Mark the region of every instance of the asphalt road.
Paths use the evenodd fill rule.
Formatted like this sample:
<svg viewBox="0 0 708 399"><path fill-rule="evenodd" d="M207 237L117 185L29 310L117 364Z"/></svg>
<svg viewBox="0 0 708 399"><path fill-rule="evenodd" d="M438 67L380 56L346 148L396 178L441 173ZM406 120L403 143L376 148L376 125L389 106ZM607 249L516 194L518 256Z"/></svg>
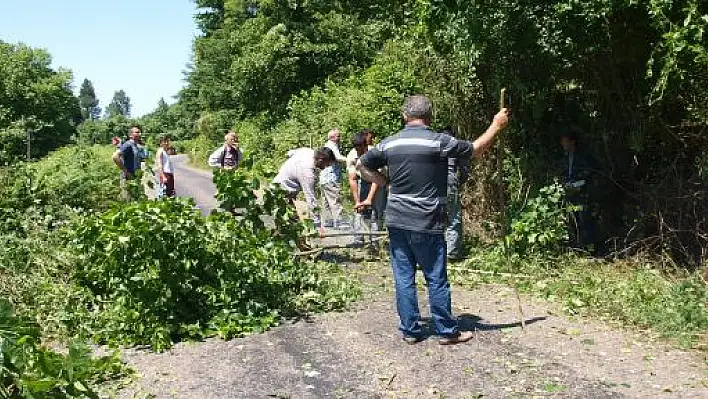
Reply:
<svg viewBox="0 0 708 399"><path fill-rule="evenodd" d="M209 171L205 171L187 166L189 159L185 154L170 156L175 168L175 188L177 196L184 197L189 197L194 199L198 207L204 215L208 215L218 205L214 196L216 190L212 180L212 175Z"/></svg>

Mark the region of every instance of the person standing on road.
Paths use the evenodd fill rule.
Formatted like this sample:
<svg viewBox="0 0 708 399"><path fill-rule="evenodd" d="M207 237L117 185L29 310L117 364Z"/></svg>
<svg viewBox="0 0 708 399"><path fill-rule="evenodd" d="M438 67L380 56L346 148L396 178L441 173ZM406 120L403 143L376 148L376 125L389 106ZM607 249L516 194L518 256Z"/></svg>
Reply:
<svg viewBox="0 0 708 399"><path fill-rule="evenodd" d="M430 307L434 324L441 346L469 341L473 336L471 331L459 332L457 319L452 316L450 286L447 275L446 241L444 235L446 218L445 207L447 192L447 157L467 158L480 155L491 146L495 136L507 126L509 113L505 107L496 114L493 121L486 131L473 142L458 140L446 134L436 133L429 128L432 117L432 104L426 96L415 95L406 99L402 109L405 128L397 134L386 139L359 159L357 166L363 179L380 185L389 184L389 193L386 221L389 233L391 261L395 283L397 309L400 320L399 328L405 342L412 344L423 340L415 281L416 265L420 265L427 283ZM376 170L388 165L389 179Z"/></svg>
<svg viewBox="0 0 708 399"><path fill-rule="evenodd" d="M325 168L320 175L319 182L321 193L321 203L322 217L323 219L328 212L331 218L328 222L323 220L323 226L326 227L338 228L342 224L340 218L343 207L341 203L340 194L340 186L341 170L339 163L346 163L346 158L339 151L340 134L339 130L335 128L328 132L328 139L324 147L329 148L332 152L336 161Z"/></svg>
<svg viewBox="0 0 708 399"><path fill-rule="evenodd" d="M208 160L208 165L211 167L226 169L237 169L243 159L243 154L239 147L239 142L237 133L231 129L224 137L224 145L220 147L211 154Z"/></svg>
<svg viewBox="0 0 708 399"><path fill-rule="evenodd" d="M462 260L464 257L462 241L462 237L463 231L461 195L460 189L469 176L469 158L464 158L448 157L447 166L447 198L446 202L447 222L445 233L448 260ZM445 131L455 138L452 128Z"/></svg>
<svg viewBox="0 0 708 399"><path fill-rule="evenodd" d="M139 127L135 126L129 130L127 141L123 142L113 155L112 159L121 171L121 178L120 185L122 198L126 200L131 200L132 198L127 188L127 181L132 179L136 176L136 171L140 170L144 152L139 149L139 144L142 143L141 136L141 131Z"/></svg>
<svg viewBox="0 0 708 399"><path fill-rule="evenodd" d="M386 188L362 179L356 167L357 162L360 157L367 153L370 147L367 143L367 136L371 130L365 129L357 134L352 140L353 149L347 154L347 170L349 185L355 205L356 214L354 221L354 230L359 231L371 231L373 218L379 231L383 231L383 223L386 200ZM364 238L362 235L355 238L355 244L364 244Z"/></svg>
<svg viewBox="0 0 708 399"><path fill-rule="evenodd" d="M163 136L159 138L159 148L156 154L157 173L159 173L159 192L158 197L175 197L174 168L171 160L169 156L170 144L170 140L169 136Z"/></svg>
<svg viewBox="0 0 708 399"><path fill-rule="evenodd" d="M294 206L294 201L299 191L303 191L305 198L310 214L316 227L323 233L319 213L317 212L316 185L319 172L335 162L335 158L332 150L327 147L323 147L317 150L309 148L300 148L291 152L289 157L281 167L273 182L280 185L287 193L289 202Z"/></svg>

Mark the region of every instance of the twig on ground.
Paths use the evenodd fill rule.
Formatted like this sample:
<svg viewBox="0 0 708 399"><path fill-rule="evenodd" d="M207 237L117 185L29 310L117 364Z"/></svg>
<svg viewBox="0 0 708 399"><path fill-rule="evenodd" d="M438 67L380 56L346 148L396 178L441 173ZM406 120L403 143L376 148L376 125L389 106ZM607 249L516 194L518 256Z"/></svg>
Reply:
<svg viewBox="0 0 708 399"><path fill-rule="evenodd" d="M472 269L467 269L458 267L454 267L448 266L448 269L454 271L465 272L477 274L495 275L507 277L522 278L533 278L533 276L522 274L517 274L491 271Z"/></svg>
<svg viewBox="0 0 708 399"><path fill-rule="evenodd" d="M358 249L350 244L335 244L333 245L328 245L312 249L307 251L296 252L292 255L297 256L305 256L321 252L325 250L336 249ZM378 237L372 240L371 243L383 240L388 237L384 236L382 237Z"/></svg>
<svg viewBox="0 0 708 399"><path fill-rule="evenodd" d="M355 236L360 235L367 236L386 236L388 233L385 231L375 231L371 232L363 231L350 231L352 232L346 231L348 232L336 232L326 233L322 235L318 233L313 233L308 235L308 237L316 237L323 238L334 237Z"/></svg>
<svg viewBox="0 0 708 399"><path fill-rule="evenodd" d="M518 308L520 316L522 330L525 331L526 324L525 323L525 317L522 304L521 298L518 290L515 285L514 287L514 291L517 299Z"/></svg>

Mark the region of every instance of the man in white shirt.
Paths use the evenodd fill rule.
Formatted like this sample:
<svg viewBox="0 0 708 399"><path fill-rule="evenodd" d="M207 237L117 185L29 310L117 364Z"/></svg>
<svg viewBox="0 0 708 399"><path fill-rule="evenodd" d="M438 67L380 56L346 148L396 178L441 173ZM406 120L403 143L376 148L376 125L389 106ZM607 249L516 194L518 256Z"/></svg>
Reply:
<svg viewBox="0 0 708 399"><path fill-rule="evenodd" d="M321 192L321 204L323 220L326 213L330 213L331 219L322 225L326 227L332 227L337 228L341 224L340 217L343 208L340 199L340 181L341 169L339 163L346 163L346 158L339 151L340 134L339 130L335 128L328 132L328 141L325 143L325 147L330 149L334 156L335 162L331 165L325 168L320 175L319 183Z"/></svg>
<svg viewBox="0 0 708 399"><path fill-rule="evenodd" d="M280 168L278 173L273 182L279 184L288 194L289 199L294 205L294 200L299 191L303 191L307 205L316 227L321 228L320 217L317 211L317 203L315 193L318 172L335 162L334 155L330 148L324 147L317 150L309 148L300 148L290 152L290 156Z"/></svg>
<svg viewBox="0 0 708 399"><path fill-rule="evenodd" d="M208 160L208 165L212 167L227 169L235 169L239 167L239 165L243 158L243 154L239 147L238 140L238 136L235 131L229 131L224 137L224 145L215 150L210 156Z"/></svg>

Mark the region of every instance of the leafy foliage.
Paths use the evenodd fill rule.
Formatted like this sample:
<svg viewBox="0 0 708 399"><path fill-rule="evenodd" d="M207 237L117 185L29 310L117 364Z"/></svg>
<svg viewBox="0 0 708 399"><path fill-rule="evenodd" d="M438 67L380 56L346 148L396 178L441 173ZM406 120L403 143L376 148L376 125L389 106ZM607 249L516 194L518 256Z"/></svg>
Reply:
<svg viewBox="0 0 708 399"><path fill-rule="evenodd" d="M67 239L64 233L71 220L83 213L104 210L119 199L117 170L110 159L112 149L105 147L76 147L68 146L33 164L18 164L10 168L0 168L0 295L9 298L21 313L35 316L42 321L41 327L48 334L64 334L77 328L85 317L84 293L72 290L68 274L74 263L73 256L66 251Z"/></svg>
<svg viewBox="0 0 708 399"><path fill-rule="evenodd" d="M99 398L96 384L125 375L126 371L116 352L112 355L99 358L92 358L90 348L83 344L76 342L71 344L66 355L55 352L42 346L39 327L36 323L15 315L9 302L4 298L0 298L0 398Z"/></svg>
<svg viewBox="0 0 708 399"><path fill-rule="evenodd" d="M92 82L85 78L81 85L79 93L79 105L81 109L82 117L85 120L95 120L100 118L101 110L98 105L99 101L96 95Z"/></svg>
<svg viewBox="0 0 708 399"><path fill-rule="evenodd" d="M510 230L505 239L505 244L507 248L519 254L525 254L533 252L546 253L559 253L568 239L568 233L566 222L568 215L568 207L564 203L564 190L562 185L557 182L551 185L541 188L536 196L526 201L514 216L510 224Z"/></svg>
<svg viewBox="0 0 708 399"><path fill-rule="evenodd" d="M372 57L379 26L346 11L339 2L296 2L266 1L257 3L257 12L249 11L249 1L196 1L202 12L199 17L206 34L195 41L193 69L187 75L188 84L179 97L196 115L201 111L235 110L241 117L254 116L266 110L274 116L282 114L290 96L324 81L326 77L342 69L364 64Z"/></svg>
<svg viewBox="0 0 708 399"><path fill-rule="evenodd" d="M292 258L293 243L289 239L294 232L292 225L282 226L278 221L288 216L283 201L270 192L265 194L265 206L256 205L253 191L258 185L242 179L229 183L228 193L234 196L225 202L247 209L244 220L239 221L226 214L216 214L205 220L190 202L178 199L153 202L137 202L113 209L100 217L88 219L78 225L72 246L80 258L75 270L74 281L91 292L93 315L91 333L97 340L111 344L150 344L155 351L167 349L174 340L206 336L215 334L227 338L264 330L276 324L281 316L308 309L336 309L346 303L355 293L350 286L337 278L321 276L318 266ZM262 211L271 211L280 228L278 235L263 227L260 217ZM318 298L314 301L303 301L301 297ZM230 176L221 175L222 182Z"/></svg>
<svg viewBox="0 0 708 399"><path fill-rule="evenodd" d="M127 95L124 90L119 90L114 93L112 100L106 108L105 112L106 118L112 118L117 116L130 117L131 106L130 99Z"/></svg>
<svg viewBox="0 0 708 399"><path fill-rule="evenodd" d="M78 101L71 91L70 85L72 78L70 71L60 69L56 71L51 68L51 57L46 51L31 48L24 45L13 45L0 41L0 107L0 165L15 162L26 153L27 131L32 130L31 157L41 156L61 145L67 143L74 132L74 121L80 117Z"/></svg>
<svg viewBox="0 0 708 399"><path fill-rule="evenodd" d="M708 326L708 289L698 273L668 275L658 270L648 260L639 258L624 262L605 263L600 261L579 258L573 255L549 256L542 254L510 255L499 245L491 247L475 247L464 266L457 268L451 279L459 283L476 283L499 282L512 283L519 288L553 301L562 303L566 312L573 314L593 315L620 322L626 325L652 330L684 346L706 349L708 342L705 333ZM466 273L466 268L484 271L491 274ZM515 277L518 272L530 277ZM496 273L512 273L507 276Z"/></svg>

